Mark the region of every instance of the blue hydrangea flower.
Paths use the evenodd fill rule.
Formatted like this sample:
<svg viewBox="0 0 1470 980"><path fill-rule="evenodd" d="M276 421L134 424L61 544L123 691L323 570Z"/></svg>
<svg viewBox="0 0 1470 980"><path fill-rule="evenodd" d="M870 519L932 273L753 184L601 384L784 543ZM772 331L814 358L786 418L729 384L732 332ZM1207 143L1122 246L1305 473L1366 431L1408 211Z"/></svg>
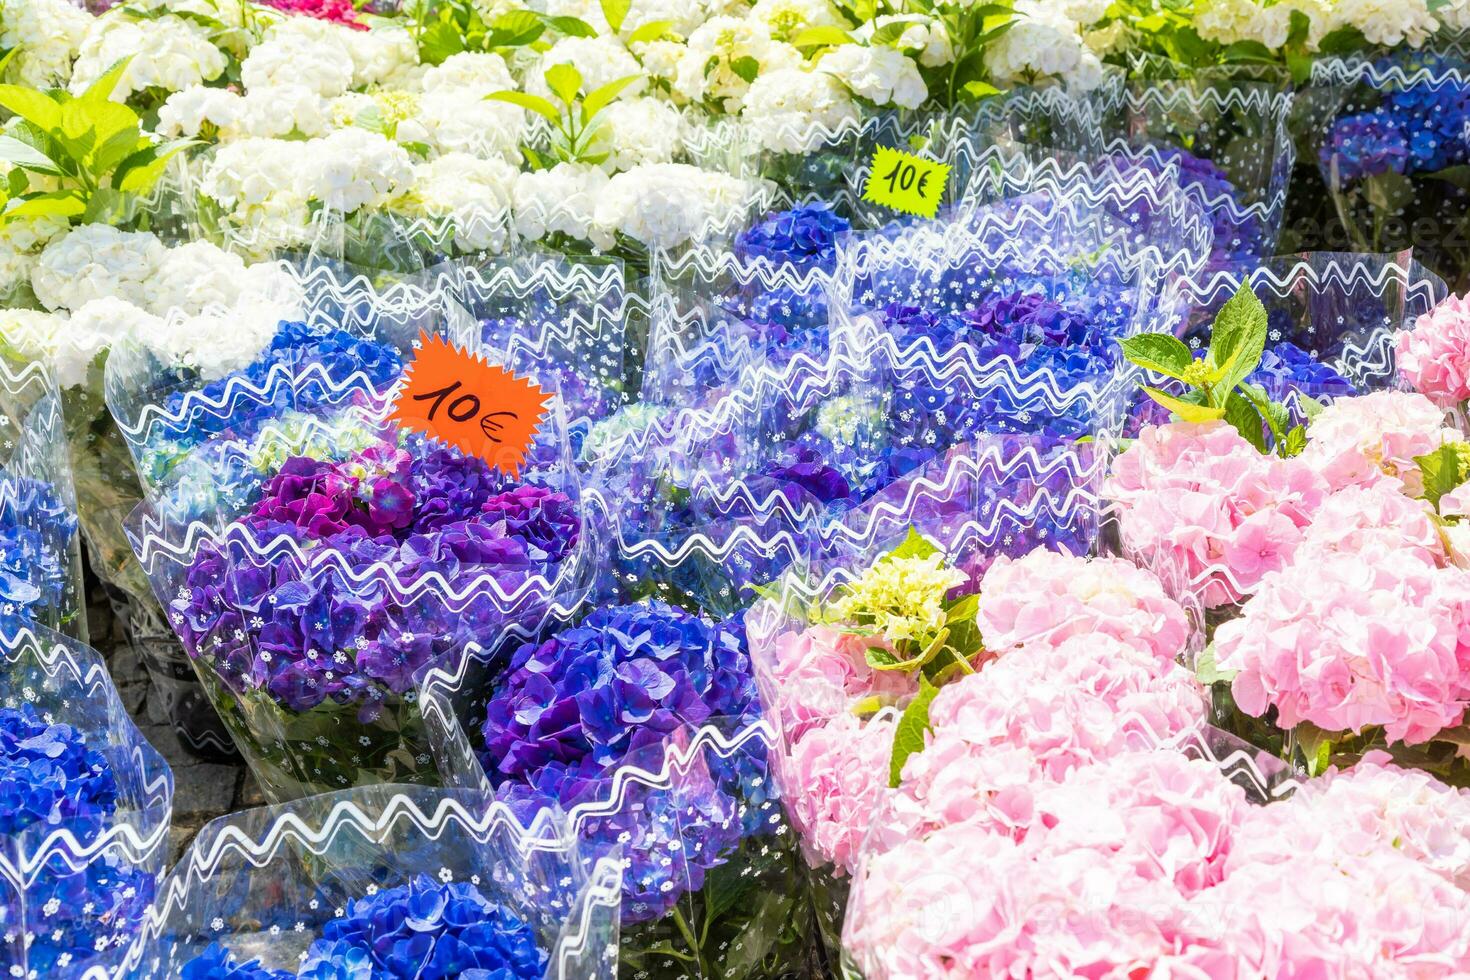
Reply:
<svg viewBox="0 0 1470 980"><path fill-rule="evenodd" d="M68 550L77 531L78 517L65 507L51 485L41 481L0 477L0 607L0 613L16 616L21 621L58 625L73 588Z"/></svg>
<svg viewBox="0 0 1470 980"><path fill-rule="evenodd" d="M490 901L469 883L440 883L421 875L408 884L350 901L343 915L327 921L317 939L310 946L298 972L267 969L256 960L241 962L217 942L183 966L181 980L377 980L383 978L410 980L541 980L549 958L539 945L535 930L508 908Z"/></svg>
<svg viewBox="0 0 1470 980"><path fill-rule="evenodd" d="M740 234L735 243L735 254L748 258L762 258L778 264L804 264L829 260L835 255L837 238L851 229L851 224L825 203L816 203L769 214L760 223Z"/></svg>

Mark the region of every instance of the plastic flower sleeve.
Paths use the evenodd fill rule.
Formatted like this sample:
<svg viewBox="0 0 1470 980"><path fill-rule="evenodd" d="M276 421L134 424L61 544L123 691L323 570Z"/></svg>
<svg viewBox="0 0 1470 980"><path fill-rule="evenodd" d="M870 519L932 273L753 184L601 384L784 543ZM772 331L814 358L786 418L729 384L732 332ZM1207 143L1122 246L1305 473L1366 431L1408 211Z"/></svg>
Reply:
<svg viewBox="0 0 1470 980"><path fill-rule="evenodd" d="M767 977L810 970L805 883L773 787L767 759L770 731L760 717L739 619L718 623L654 601L601 608L592 602L566 608L512 653L510 670L487 676L475 650L456 668L432 671L423 685L427 713L445 722L441 752L456 760L445 767L474 787L489 786L516 810L556 803L567 812L577 836L596 852L619 846L624 865L621 956L624 970L674 977ZM629 684L651 643L662 647L662 682ZM550 699L540 721L525 710L526 698ZM551 668L537 680L543 662Z"/></svg>
<svg viewBox="0 0 1470 980"><path fill-rule="evenodd" d="M620 873L615 854L595 856L548 812L526 825L481 793L389 785L340 792L219 818L204 827L164 884L144 937L129 963L137 975L161 978L223 976L232 970L273 977L367 975L454 976L477 968L499 977L555 980L612 979L616 973Z"/></svg>
<svg viewBox="0 0 1470 980"><path fill-rule="evenodd" d="M164 760L143 738L126 711L99 654L62 634L7 618L0 628L0 788L5 798L0 813L0 958L10 976L111 977L141 926L167 859L174 780Z"/></svg>
<svg viewBox="0 0 1470 980"><path fill-rule="evenodd" d="M1134 82L1128 90L1118 136L1111 140L1106 151L1154 170L1172 161L1178 165L1180 183L1195 196L1214 229L1210 263L1215 266L1273 254L1285 211L1287 187L1295 152L1287 125L1292 99L1285 79L1268 70L1202 69L1191 77Z"/></svg>
<svg viewBox="0 0 1470 980"><path fill-rule="evenodd" d="M637 324L637 297L630 296L622 264L613 259L605 262L573 261L548 253L534 253L490 262L457 264L449 268L444 279L467 315L461 345L483 350L513 370L554 378L567 416L572 455L579 457L588 428L627 401L630 387L638 384L634 363L643 346L636 332L630 337L624 332Z"/></svg>
<svg viewBox="0 0 1470 980"><path fill-rule="evenodd" d="M5 616L54 629L86 641L87 625L83 610L77 508L59 393L46 369L39 362L22 366L0 358L0 529L0 598Z"/></svg>
<svg viewBox="0 0 1470 980"><path fill-rule="evenodd" d="M538 608L548 597L588 577L595 546L581 515L580 497L554 392L529 457L517 478L399 425L387 418L411 343L401 334L361 337L346 331L293 324L283 329L269 355L250 370L192 391L163 387L129 427L145 450L157 448L172 470L129 522L129 536L210 696L271 800L373 782L436 781L414 687L416 673L464 643ZM182 456L158 432L176 432L198 443Z"/></svg>
<svg viewBox="0 0 1470 980"><path fill-rule="evenodd" d="M1396 386L1394 332L1409 326L1447 294L1445 284L1406 254L1380 255L1345 253L1304 253L1218 270L1183 286L1189 314L1180 324L1180 336L1196 350L1208 344L1209 328L1220 308L1243 285L1249 285L1267 309L1269 330L1261 365L1245 380L1260 386L1269 399L1287 405L1292 424L1306 424L1304 398L1317 403ZM1140 392L1134 396L1126 432L1134 435L1144 424L1163 424L1170 413ZM1177 383L1167 378L1159 383L1165 391L1179 391Z"/></svg>
<svg viewBox="0 0 1470 980"><path fill-rule="evenodd" d="M1313 64L1311 83L1304 97L1312 102L1318 123L1307 142L1350 249L1368 252L1391 252L1413 247L1416 259L1443 277L1457 294L1470 286L1470 254L1464 217L1470 197L1462 166L1470 161L1470 143L1465 130L1470 117L1466 96L1470 89L1470 63L1461 52L1404 51L1369 59L1324 58ZM1338 236L1326 234L1326 241L1335 242Z"/></svg>

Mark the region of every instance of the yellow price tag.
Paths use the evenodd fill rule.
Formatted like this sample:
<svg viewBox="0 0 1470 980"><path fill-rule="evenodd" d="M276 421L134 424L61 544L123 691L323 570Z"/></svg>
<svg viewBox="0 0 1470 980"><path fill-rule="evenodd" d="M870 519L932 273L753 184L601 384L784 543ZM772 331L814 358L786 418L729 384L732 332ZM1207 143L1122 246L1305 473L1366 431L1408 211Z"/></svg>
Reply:
<svg viewBox="0 0 1470 980"><path fill-rule="evenodd" d="M863 196L863 200L926 218L934 218L941 200L950 171L949 165L881 145L875 151Z"/></svg>

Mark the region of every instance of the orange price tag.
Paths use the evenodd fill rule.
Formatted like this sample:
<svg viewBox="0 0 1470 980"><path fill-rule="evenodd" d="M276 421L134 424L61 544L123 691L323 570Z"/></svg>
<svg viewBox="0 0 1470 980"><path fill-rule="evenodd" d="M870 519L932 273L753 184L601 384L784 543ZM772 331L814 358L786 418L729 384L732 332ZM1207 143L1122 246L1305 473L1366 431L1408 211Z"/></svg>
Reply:
<svg viewBox="0 0 1470 980"><path fill-rule="evenodd" d="M478 455L504 473L516 478L543 416L550 393L505 368L487 363L482 357L457 348L443 338L423 332L419 338L416 352L404 371L406 382L396 397L389 418L457 448L467 454Z"/></svg>

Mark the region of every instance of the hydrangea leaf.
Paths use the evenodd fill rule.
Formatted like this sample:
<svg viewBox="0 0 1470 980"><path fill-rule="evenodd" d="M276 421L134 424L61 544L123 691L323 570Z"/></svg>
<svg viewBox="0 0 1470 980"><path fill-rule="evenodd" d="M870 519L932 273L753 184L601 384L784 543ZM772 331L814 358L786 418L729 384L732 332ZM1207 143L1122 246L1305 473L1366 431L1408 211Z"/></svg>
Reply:
<svg viewBox="0 0 1470 980"><path fill-rule="evenodd" d="M927 677L920 675L920 691L905 709L895 728L894 743L890 759L890 788L897 788L901 782L902 769L909 756L924 749L924 735L930 729L929 718L929 707L939 688L932 684Z"/></svg>

